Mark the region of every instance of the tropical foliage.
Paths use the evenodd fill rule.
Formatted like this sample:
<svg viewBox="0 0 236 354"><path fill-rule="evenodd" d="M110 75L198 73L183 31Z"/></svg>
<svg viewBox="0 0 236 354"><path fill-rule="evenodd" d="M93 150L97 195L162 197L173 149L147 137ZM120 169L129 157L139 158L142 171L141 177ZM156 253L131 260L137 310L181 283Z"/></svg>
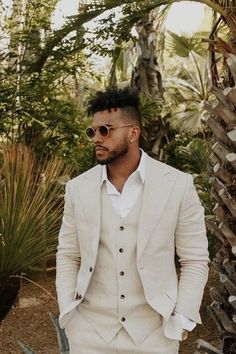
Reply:
<svg viewBox="0 0 236 354"><path fill-rule="evenodd" d="M86 59L86 55L78 50L74 50L74 41L65 39L57 51L53 50L40 69L36 63L45 48L45 44L50 35L51 15L56 3L40 2L40 11L38 11L38 2L29 2L23 12L21 1L14 1L12 17L7 17L2 27L2 42L7 48L2 45L1 53L0 76L1 80L0 91L1 98L0 107L1 120L0 127L1 138L2 142L23 143L33 149L37 155L46 159L56 154L61 157L74 163L77 174L92 165L91 158L87 160L88 152L91 152L91 147L85 137L84 131L85 127L83 108L80 101L78 83L89 79L91 74ZM63 58L62 54L68 53L69 59ZM19 24L19 17L22 22Z"/></svg>
<svg viewBox="0 0 236 354"><path fill-rule="evenodd" d="M230 232L230 225L236 225L227 204L220 208L222 191L231 193L230 201L234 200L234 190L232 172L233 168L217 156L209 157L209 141L213 136L202 122L202 116L208 120L214 108L206 116L205 101L212 102L211 84L222 88L235 85L234 75L230 73L226 64L235 52L236 25L234 0L198 0L210 7L222 17L216 19L214 26L221 21L228 27L231 39L228 44L229 35L218 39L213 28L210 39L205 41L211 50L211 78L208 69L207 47L202 44L201 39L205 34L189 36L170 33L167 47L174 60L167 72L162 73L158 65L160 49L156 47L156 35L150 28L161 29L148 21L151 10L161 6L167 7L178 0L126 1L109 0L103 1L81 1L78 14L69 18L62 28L51 31L51 15L58 1L28 1L14 0L12 16L6 16L1 25L0 70L0 113L1 117L0 128L2 149L0 179L0 274L1 320L5 315L14 301L19 289L19 275L54 252L61 213L62 194L59 176L67 174L64 164L52 155L57 155L75 167L76 173L80 173L94 164L92 148L84 134L87 121L84 105L93 90L130 81L124 53L127 49L136 45L141 51L140 61L132 62L133 67L146 70L147 87L156 92L158 97L142 93L142 108L144 132L142 138L142 146L154 155L164 159L170 164L194 175L195 183L208 217L212 217L212 205L210 194L217 195L217 187L220 191L218 199L218 218L227 211L227 216L222 223L226 232ZM221 133L214 129L221 148L222 138L228 148L227 152L234 154L234 143L229 142L227 133L234 125L224 123L215 113L215 127L222 125ZM93 54L109 57L112 64L107 76L104 80L91 63ZM210 160L216 187L213 194L208 179L207 160ZM215 89L216 93L225 106L226 118L232 118L228 111L233 106L225 99L223 94ZM227 251L227 262L222 262L221 268L228 276L228 268L224 267L233 255ZM132 29L136 24L140 27L140 37L134 36ZM97 19L93 30L88 30L87 23L93 19ZM227 243L218 228L213 225L217 235ZM218 184L215 174L227 176ZM143 51L143 33L148 44ZM160 12L156 11L156 24L158 24ZM0 1L0 15L5 10ZM12 143L12 147L4 147L5 142ZM19 148L13 143L22 143ZM163 82L165 87L164 100L163 95ZM229 242L235 242L230 235Z"/></svg>
<svg viewBox="0 0 236 354"><path fill-rule="evenodd" d="M206 210L206 215L212 216L212 204L210 196L210 187L209 178L207 172L207 166L209 158L210 152L210 143L200 138L195 138L193 139L191 135L187 134L179 134L175 131L171 134L175 134L174 139L170 143L167 148L167 160L166 162L177 168L181 170L192 174L194 178L197 190Z"/></svg>
<svg viewBox="0 0 236 354"><path fill-rule="evenodd" d="M164 84L166 89L165 96L167 102L170 108L170 121L174 128L179 127L194 134L205 130L204 119L208 114L204 108L205 102L214 100L211 91L212 84L207 59L207 45L202 43L202 38L206 38L207 33L195 33L192 35L178 35L169 31L166 42L166 48L170 56L169 64L166 70Z"/></svg>
<svg viewBox="0 0 236 354"><path fill-rule="evenodd" d="M40 163L29 149L23 146L19 145L17 146L4 146L2 151L0 167L0 257L0 295L1 299L0 310L0 320L4 317L7 311L6 306L9 300L9 285L11 278L24 272L34 265L38 264L54 253L56 248L58 232L61 218L61 207L63 200L63 191L62 187L72 170L67 168L63 162L58 159L54 159L45 163ZM11 281L14 283L15 279Z"/></svg>
<svg viewBox="0 0 236 354"><path fill-rule="evenodd" d="M194 179L194 183L201 201L204 207L206 220L210 220L214 219L213 210L214 204L211 195L211 187L208 172L208 164L211 144L208 141L200 138L194 138L189 134L179 134L175 131L172 131L173 138L167 148L166 154L167 156L167 163L181 170L192 174ZM211 232L208 232L210 258L213 259L216 254L218 245L215 241L215 239Z"/></svg>

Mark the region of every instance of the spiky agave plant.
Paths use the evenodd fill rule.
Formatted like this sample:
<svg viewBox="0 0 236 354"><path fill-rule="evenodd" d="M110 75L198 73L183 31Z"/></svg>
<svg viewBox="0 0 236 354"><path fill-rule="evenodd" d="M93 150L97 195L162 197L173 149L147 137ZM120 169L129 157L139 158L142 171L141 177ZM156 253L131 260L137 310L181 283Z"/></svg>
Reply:
<svg viewBox="0 0 236 354"><path fill-rule="evenodd" d="M67 175L70 171L66 164L56 158L44 163L37 161L33 153L27 148L23 146L4 146L2 152L2 156L0 164L0 300L0 322L4 319L14 303L20 287L20 281L18 276L24 271L44 260L55 251L57 241L57 237L61 214L61 209L62 198L60 178Z"/></svg>

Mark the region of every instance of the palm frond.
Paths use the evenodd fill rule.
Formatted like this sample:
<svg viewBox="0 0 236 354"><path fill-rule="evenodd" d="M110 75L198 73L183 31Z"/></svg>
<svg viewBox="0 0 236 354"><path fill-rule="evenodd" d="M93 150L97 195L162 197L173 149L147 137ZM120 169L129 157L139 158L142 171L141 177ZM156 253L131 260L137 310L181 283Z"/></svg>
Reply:
<svg viewBox="0 0 236 354"><path fill-rule="evenodd" d="M182 166L185 171L195 174L198 174L205 173L207 169L207 166L210 148L209 149L209 144L201 139L195 138L194 140L190 142L187 146L181 146L177 148L178 155L179 157L182 161Z"/></svg>
<svg viewBox="0 0 236 354"><path fill-rule="evenodd" d="M202 113L199 108L196 104L194 108L194 106L190 107L188 105L185 111L185 109L174 114L170 119L170 124L176 129L180 129L183 131L190 132L194 134L201 132L205 129L205 127L202 121Z"/></svg>
<svg viewBox="0 0 236 354"><path fill-rule="evenodd" d="M214 0L215 3L225 8L226 9L230 10L234 10L235 12L235 2L231 0Z"/></svg>
<svg viewBox="0 0 236 354"><path fill-rule="evenodd" d="M185 34L179 35L175 33L168 30L167 32L168 34L166 41L166 48L170 54L170 55L174 56L176 55L180 57L189 57L191 52L197 53L197 54L206 56L206 51L203 44L202 43L202 37L203 33L195 33L191 35L187 34Z"/></svg>
<svg viewBox="0 0 236 354"><path fill-rule="evenodd" d="M142 95L141 98L140 110L142 119L143 120L142 123L145 128L146 123L147 124L149 125L152 121L160 118L162 107L163 102L160 100L155 100L151 99L144 95Z"/></svg>

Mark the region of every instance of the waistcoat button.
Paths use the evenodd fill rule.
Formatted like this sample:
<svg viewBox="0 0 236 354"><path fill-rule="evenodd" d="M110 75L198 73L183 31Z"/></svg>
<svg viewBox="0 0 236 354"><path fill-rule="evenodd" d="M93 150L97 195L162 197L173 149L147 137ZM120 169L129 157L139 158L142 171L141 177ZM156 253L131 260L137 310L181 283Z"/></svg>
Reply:
<svg viewBox="0 0 236 354"><path fill-rule="evenodd" d="M119 250L120 253L123 253L124 251L123 247L122 249L121 247Z"/></svg>
<svg viewBox="0 0 236 354"><path fill-rule="evenodd" d="M81 300L82 299L82 295L77 293L76 298L76 300Z"/></svg>
<svg viewBox="0 0 236 354"><path fill-rule="evenodd" d="M120 275L123 276L124 274L123 270L122 272L121 270Z"/></svg>
<svg viewBox="0 0 236 354"><path fill-rule="evenodd" d="M93 267L90 267L89 270L91 273L93 271Z"/></svg>
<svg viewBox="0 0 236 354"><path fill-rule="evenodd" d="M123 295L120 295L120 298L123 299L125 298L125 295L121 294Z"/></svg>
<svg viewBox="0 0 236 354"><path fill-rule="evenodd" d="M120 230L123 231L124 229L124 227L122 226L120 226Z"/></svg>
<svg viewBox="0 0 236 354"><path fill-rule="evenodd" d="M124 322L126 320L125 317L122 317L121 320L121 322Z"/></svg>

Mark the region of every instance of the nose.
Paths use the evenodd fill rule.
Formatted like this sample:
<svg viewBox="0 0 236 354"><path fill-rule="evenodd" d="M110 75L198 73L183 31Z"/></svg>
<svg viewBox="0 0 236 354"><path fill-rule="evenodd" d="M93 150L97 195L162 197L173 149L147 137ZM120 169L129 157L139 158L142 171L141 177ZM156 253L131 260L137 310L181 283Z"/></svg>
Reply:
<svg viewBox="0 0 236 354"><path fill-rule="evenodd" d="M98 130L96 130L95 133L94 137L92 139L92 143L93 141L94 145L98 145L97 144L102 142L103 140L103 138L101 134L100 134Z"/></svg>

